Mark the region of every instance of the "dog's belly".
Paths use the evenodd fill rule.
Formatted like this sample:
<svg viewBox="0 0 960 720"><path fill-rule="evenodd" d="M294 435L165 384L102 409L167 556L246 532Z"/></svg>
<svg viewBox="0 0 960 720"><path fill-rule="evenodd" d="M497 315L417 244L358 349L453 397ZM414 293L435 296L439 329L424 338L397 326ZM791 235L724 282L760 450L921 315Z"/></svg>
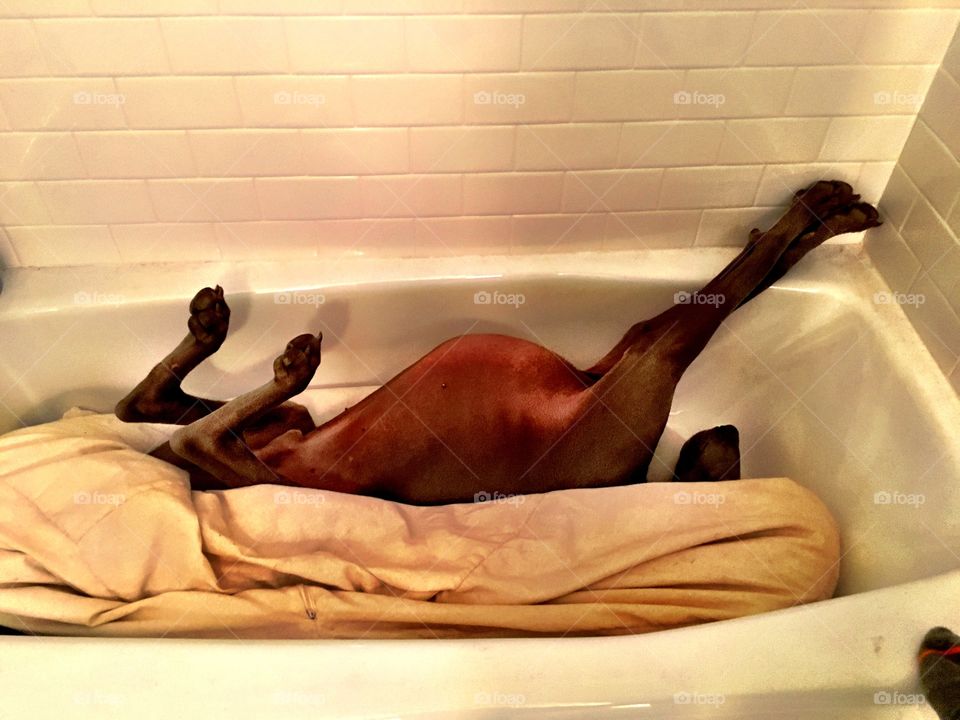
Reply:
<svg viewBox="0 0 960 720"><path fill-rule="evenodd" d="M544 460L582 411L584 390L592 380L553 352L530 342L501 335L471 335L448 340L352 408L306 436L295 431L287 433L256 453L287 480L299 485L372 495L416 503L471 501L478 492L509 494L548 491L561 480L553 475Z"/></svg>

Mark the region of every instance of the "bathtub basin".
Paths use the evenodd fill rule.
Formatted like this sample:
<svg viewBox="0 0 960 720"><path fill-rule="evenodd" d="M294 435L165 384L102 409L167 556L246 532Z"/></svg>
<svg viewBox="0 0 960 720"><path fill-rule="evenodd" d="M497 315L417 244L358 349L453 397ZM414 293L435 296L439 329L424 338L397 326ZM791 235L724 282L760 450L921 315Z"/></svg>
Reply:
<svg viewBox="0 0 960 720"><path fill-rule="evenodd" d="M632 637L450 641L250 642L74 639L17 637L0 639L0 692L45 716L59 706L78 714L167 716L170 702L208 716L230 706L230 715L256 717L279 711L294 717L771 717L930 717L917 698L912 657L925 629L935 624L960 625L956 599L960 585L960 402L898 306L875 301L886 287L855 246L824 247L771 290L731 317L683 378L650 475L663 480L686 436L723 422L740 427L744 476L790 476L815 491L836 515L844 543L837 599L725 623ZM228 398L263 382L285 341L302 332L324 330L324 361L303 400L321 421L381 383L447 337L468 332L502 332L532 339L585 366L608 349L631 323L667 308L677 292L697 289L733 256L727 249L511 257L387 260L361 258L312 263L207 264L7 271L0 300L0 430L47 421L75 405L106 411L183 336L188 298L202 285L222 284L232 308L232 333L219 353L189 377L186 389L210 397ZM165 670L161 684L144 679L147 668Z"/></svg>

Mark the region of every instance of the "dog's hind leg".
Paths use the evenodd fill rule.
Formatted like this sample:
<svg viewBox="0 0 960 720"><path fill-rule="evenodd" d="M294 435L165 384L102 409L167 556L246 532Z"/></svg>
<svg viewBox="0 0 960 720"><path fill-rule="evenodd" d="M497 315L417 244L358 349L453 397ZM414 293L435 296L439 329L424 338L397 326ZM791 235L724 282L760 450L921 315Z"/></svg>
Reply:
<svg viewBox="0 0 960 720"><path fill-rule="evenodd" d="M808 229L794 241L780 257L772 270L741 304L741 306L748 302L781 278L809 252L833 237L842 234L862 231L882 225L877 210L867 203L857 202L837 210L818 224ZM759 230L751 231L751 239L759 236Z"/></svg>
<svg viewBox="0 0 960 720"><path fill-rule="evenodd" d="M740 465L739 432L734 425L723 425L696 433L684 443L677 461L673 480L680 482L699 482L740 479Z"/></svg>
<svg viewBox="0 0 960 720"><path fill-rule="evenodd" d="M175 453L213 475L230 488L263 483L283 483L284 479L280 477L257 457L243 438L245 430L286 401L305 390L320 363L321 336L306 334L294 338L274 363L274 379L263 386L227 402L210 414L178 430L171 438L170 445Z"/></svg>
<svg viewBox="0 0 960 720"><path fill-rule="evenodd" d="M793 205L776 225L765 233L755 230L750 233L748 243L738 256L706 287L698 294L705 295L724 278L741 266L750 258L757 256L756 247L764 238L764 247L786 253L806 231L811 225L815 226L829 209L858 197L846 183L834 183L823 181L803 191L796 193ZM598 380L619 362L628 348L636 353L654 345L679 319L687 314L688 306L676 305L658 315L632 325L620 341L602 358L585 372ZM748 293L755 290L755 285L750 287ZM781 275L787 270L782 268Z"/></svg>
<svg viewBox="0 0 960 720"><path fill-rule="evenodd" d="M605 459L606 465L594 464L595 484L620 484L626 478L644 475L666 423L676 386L684 372L700 353L723 322L764 280L790 245L810 225L851 201L853 190L846 183L820 181L801 193L780 220L768 231L752 238L744 250L687 304L676 304L652 321L650 329L627 347L616 363L585 391L575 431L570 433L557 457L559 467L565 463L575 465L579 455Z"/></svg>
<svg viewBox="0 0 960 720"><path fill-rule="evenodd" d="M229 323L230 310L224 299L222 287L200 289L190 304L189 332L173 351L157 364L144 379L116 405L115 415L124 422L150 422L176 424L190 424L223 405L222 401L199 398L185 393L181 388L182 380L204 360L216 352L225 340Z"/></svg>
<svg viewBox="0 0 960 720"><path fill-rule="evenodd" d="M796 224L789 232L796 233L771 270L740 304L745 304L782 277L808 253L830 238L842 234L861 231L880 225L876 209L866 203L858 202L859 195L855 195L846 183L837 183L838 192L833 209L825 213L822 206L818 209L811 200L807 204L812 216L811 223L801 229ZM633 325L616 345L593 366L584 371L596 380L610 370L623 355L627 348L642 349L653 345L675 321L683 308L671 308L661 314ZM752 245L766 235L773 233L774 229L764 233L756 228L750 232L748 244L742 253L721 273L721 277L741 262L750 252ZM796 193L798 200L805 191ZM706 294L706 288L700 294Z"/></svg>

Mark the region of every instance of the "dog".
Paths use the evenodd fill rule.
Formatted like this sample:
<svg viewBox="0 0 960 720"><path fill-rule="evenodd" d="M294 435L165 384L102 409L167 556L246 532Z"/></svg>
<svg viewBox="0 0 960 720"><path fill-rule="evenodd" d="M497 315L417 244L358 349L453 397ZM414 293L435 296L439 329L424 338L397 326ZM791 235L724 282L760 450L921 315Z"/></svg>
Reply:
<svg viewBox="0 0 960 720"><path fill-rule="evenodd" d="M180 388L185 376L220 347L226 337L230 313L221 287L202 289L191 302L187 336L116 407L116 416L126 422L160 422L181 425L166 444L150 454L189 470L194 489L220 489L272 483L368 495L399 502L422 505L470 502L481 489L509 495L643 483L656 446L665 427L676 384L727 316L775 282L809 252L834 235L865 230L880 224L876 209L859 198L845 181L820 181L796 193L784 215L766 232L753 229L742 252L699 292L716 302L677 304L653 318L636 323L606 355L588 369L580 369L553 352L531 342L502 335L467 335L447 340L345 412L316 428L307 410L289 400L306 389L321 361L321 335L304 334L293 339L274 363L274 378L263 386L227 402L193 397ZM739 452L737 428L723 426L695 434L682 448L675 479L681 481L738 479Z"/></svg>

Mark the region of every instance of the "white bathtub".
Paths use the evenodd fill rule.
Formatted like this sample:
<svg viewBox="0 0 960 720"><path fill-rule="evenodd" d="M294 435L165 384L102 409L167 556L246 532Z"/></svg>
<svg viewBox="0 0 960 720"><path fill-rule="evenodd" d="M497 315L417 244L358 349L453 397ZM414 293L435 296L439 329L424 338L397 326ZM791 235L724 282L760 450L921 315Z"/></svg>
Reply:
<svg viewBox="0 0 960 720"><path fill-rule="evenodd" d="M924 631L934 624L960 625L960 432L960 402L898 307L874 302L884 284L852 246L823 247L785 280L733 316L681 381L654 474L671 467L680 442L695 431L725 422L739 426L746 476L790 476L817 492L838 518L844 543L839 598L822 603L730 622L634 637L458 641L244 642L0 637L0 694L5 708L29 708L34 716L169 717L170 709L208 717L451 717L932 717L932 711L908 702L916 689L913 656ZM734 251L700 250L429 260L346 259L317 262L7 271L0 300L0 429L53 419L73 404L106 410L183 336L188 299L201 285L223 284L233 311L231 336L218 354L189 378L187 389L214 397L230 397L270 378L270 364L289 338L308 330L324 330L324 361L306 398L321 420L346 398L363 394L448 336L465 332L502 331L542 342L579 364L591 362L615 342L629 324L668 307L675 291L697 288L723 266ZM478 291L518 296L513 304L476 304Z"/></svg>

